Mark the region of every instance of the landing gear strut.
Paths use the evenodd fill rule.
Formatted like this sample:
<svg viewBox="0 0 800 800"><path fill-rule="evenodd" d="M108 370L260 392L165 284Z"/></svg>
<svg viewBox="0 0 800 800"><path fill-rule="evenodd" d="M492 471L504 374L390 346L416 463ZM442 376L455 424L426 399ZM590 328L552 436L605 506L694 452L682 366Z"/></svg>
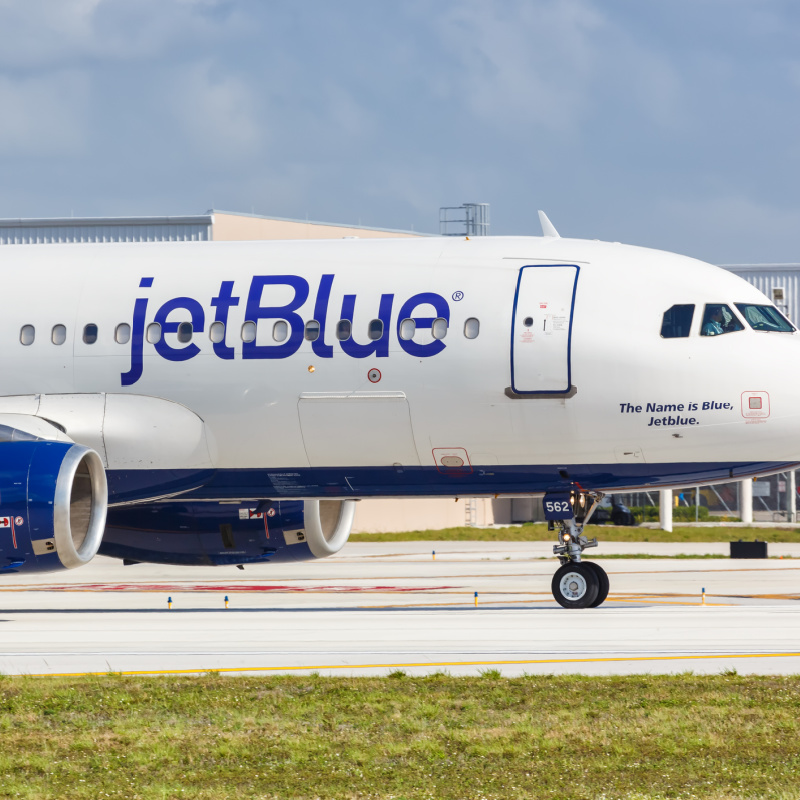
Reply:
<svg viewBox="0 0 800 800"><path fill-rule="evenodd" d="M570 491L548 492L543 501L548 528L558 532L558 543L553 549L561 564L553 578L551 586L554 598L562 607L571 609L597 607L606 600L609 590L609 579L604 569L593 562L584 562L581 557L584 549L597 546L597 538L589 540L583 533L583 527L591 516L602 495L575 489Z"/></svg>

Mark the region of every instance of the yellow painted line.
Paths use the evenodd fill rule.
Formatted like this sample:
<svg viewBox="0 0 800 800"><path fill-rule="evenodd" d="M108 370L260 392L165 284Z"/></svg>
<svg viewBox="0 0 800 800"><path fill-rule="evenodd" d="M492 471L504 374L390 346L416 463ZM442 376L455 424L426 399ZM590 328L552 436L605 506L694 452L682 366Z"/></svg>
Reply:
<svg viewBox="0 0 800 800"><path fill-rule="evenodd" d="M800 570L800 567L790 567L777 564L769 564L768 567L764 567L705 569L681 569L659 570L614 571L610 566L608 570L609 575L627 575L652 574L656 575L663 574L694 574L707 573L714 574L718 573L741 572L790 571L795 571Z"/></svg>
<svg viewBox="0 0 800 800"><path fill-rule="evenodd" d="M695 602L673 601L647 599L625 598L613 598L609 596L608 600L617 602L645 604L658 604L700 607L706 606L709 607L732 607L736 604L727 603Z"/></svg>
<svg viewBox="0 0 800 800"><path fill-rule="evenodd" d="M699 607L735 607L733 603L692 602L651 599L651 597L617 597L610 594L605 602L613 602L647 604L660 604ZM472 600L459 602L390 604L360 605L356 608L363 609L383 609L406 608L448 607L473 606ZM522 604L543 602L543 599L530 598L517 600L480 600L479 606ZM550 593L537 593L547 595L545 600L555 601Z"/></svg>
<svg viewBox="0 0 800 800"><path fill-rule="evenodd" d="M362 605L356 607L360 609L380 609L428 607L436 607L473 606L473 598L469 599L471 600L458 602L426 603L390 604ZM527 599L513 600L485 600L481 599L478 607L489 605L496 605L500 604L505 605L538 602L542 601L532 598ZM549 599L555 602L550 593L546 593Z"/></svg>
<svg viewBox="0 0 800 800"><path fill-rule="evenodd" d="M128 676L145 675L193 674L224 673L310 671L327 670L422 668L476 666L495 666L592 663L657 662L670 661L734 659L739 658L777 658L800 657L800 651L786 653L754 653L621 657L578 658L560 659L492 660L360 664L354 665L346 664L291 666L222 668L189 669L177 670L152 670L61 673L27 673L24 677L80 677L118 675Z"/></svg>

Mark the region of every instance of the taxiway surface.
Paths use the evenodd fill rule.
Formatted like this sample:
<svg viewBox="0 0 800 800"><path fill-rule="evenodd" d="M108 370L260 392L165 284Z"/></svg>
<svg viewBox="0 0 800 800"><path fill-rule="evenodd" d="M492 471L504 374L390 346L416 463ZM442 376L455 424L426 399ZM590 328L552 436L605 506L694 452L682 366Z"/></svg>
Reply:
<svg viewBox="0 0 800 800"><path fill-rule="evenodd" d="M124 567L119 562L99 557L85 568L53 575L9 575L0 579L0 674L150 673L219 671L265 673L314 671L330 674L384 674L393 670L471 674L494 668L505 674L569 672L591 674L735 670L751 673L800 673L800 561L799 545L770 545L770 560L674 559L676 553L727 553L727 544L603 543L600 555L647 553L664 558L600 560L612 580L609 601L597 610L565 611L552 600L549 583L556 566L551 543L446 542L353 543L332 559L304 564L230 568L184 568L143 565Z"/></svg>

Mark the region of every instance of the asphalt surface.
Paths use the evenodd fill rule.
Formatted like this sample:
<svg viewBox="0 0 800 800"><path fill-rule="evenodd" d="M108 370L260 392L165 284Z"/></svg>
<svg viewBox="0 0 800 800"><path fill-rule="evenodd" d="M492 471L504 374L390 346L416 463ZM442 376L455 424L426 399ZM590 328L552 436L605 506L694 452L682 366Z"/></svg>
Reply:
<svg viewBox="0 0 800 800"><path fill-rule="evenodd" d="M355 540L334 558L305 564L230 568L185 568L150 565L122 566L120 562L100 557L79 570L39 576L11 575L0 578L0 674L45 674L206 672L384 674L398 668L413 673L473 674L495 668L504 674L545 673L621 674L683 672L800 673L800 545L770 545L769 560L676 559L676 553L728 553L728 544L602 543L596 555L651 553L656 559L615 558L599 561L609 573L612 593L599 609L572 611L561 609L550 596L550 581L557 566L549 543L419 542L360 544Z"/></svg>

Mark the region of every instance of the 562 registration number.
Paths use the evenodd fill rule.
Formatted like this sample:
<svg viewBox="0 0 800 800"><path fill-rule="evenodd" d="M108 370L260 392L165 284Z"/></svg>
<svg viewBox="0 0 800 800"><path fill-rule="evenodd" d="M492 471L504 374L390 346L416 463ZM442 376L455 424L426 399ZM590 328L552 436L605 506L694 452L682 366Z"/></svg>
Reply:
<svg viewBox="0 0 800 800"><path fill-rule="evenodd" d="M543 506L546 520L551 521L570 519L574 517L573 508L569 501L569 493L550 493L546 494L543 500Z"/></svg>

